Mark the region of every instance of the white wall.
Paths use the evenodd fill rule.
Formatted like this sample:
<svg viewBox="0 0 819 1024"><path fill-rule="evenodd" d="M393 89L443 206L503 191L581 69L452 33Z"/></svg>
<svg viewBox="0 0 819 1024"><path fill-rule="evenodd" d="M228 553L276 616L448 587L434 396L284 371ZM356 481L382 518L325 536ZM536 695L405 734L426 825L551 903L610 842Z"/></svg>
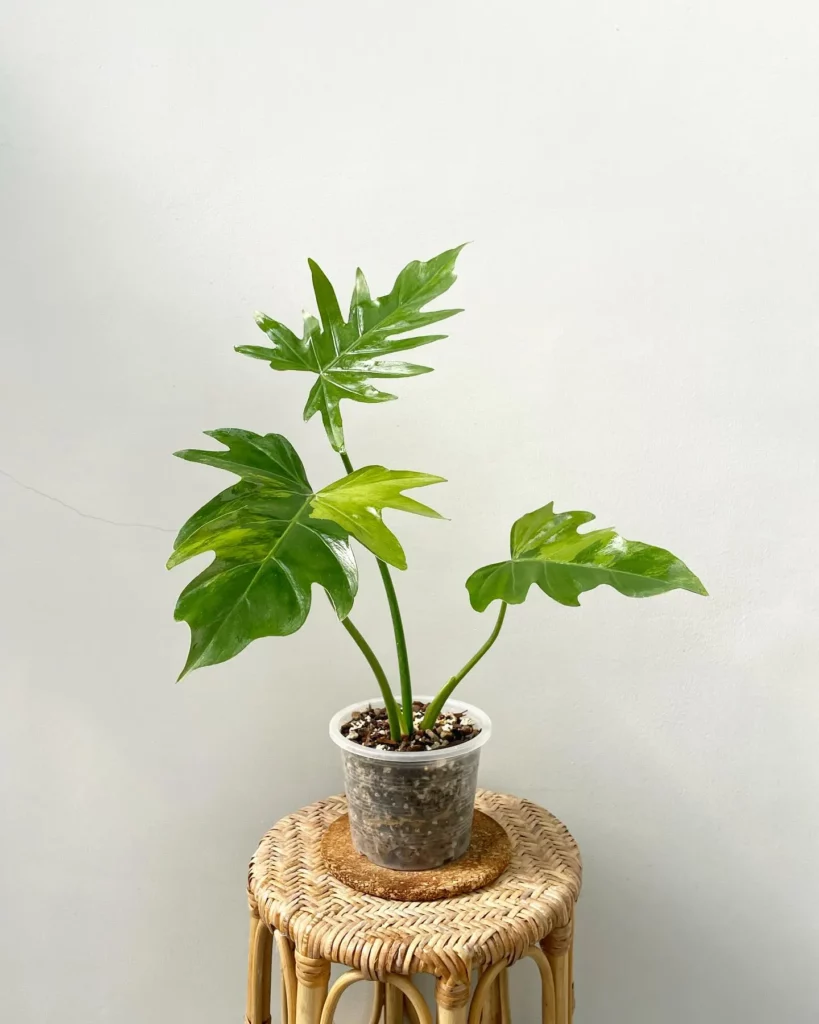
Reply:
<svg viewBox="0 0 819 1024"><path fill-rule="evenodd" d="M483 781L545 803L569 824L585 851L586 881L579 917L576 1024L807 1024L818 1019L817 599L816 566L819 193L818 10L814 4L730 0L585 2L344 2L5 0L2 122L3 308L0 643L2 774L0 1018L12 1022L220 1024L243 1013L246 862L260 833L280 815L341 786L335 752L323 735L330 712L374 689L363 664L321 599L300 635L257 643L237 660L173 685L188 639L171 610L187 570L163 570L175 526L223 483L215 471L174 462L169 452L201 442L200 430L226 424L287 433L319 482L340 472L317 422L300 422L306 382L233 355L233 344L260 342L251 314L258 307L293 323L310 296L305 257L314 255L347 290L357 262L382 289L402 263L467 239L451 340L427 351L437 372L399 385L399 403L345 409L353 459L442 473L452 482L434 496L451 523L391 518L405 540L412 569L399 580L419 688L437 685L480 644L490 625L470 610L462 583L472 569L503 554L511 520L546 500L592 510L628 535L669 546L699 571L714 596L628 601L604 588L586 596L582 610L560 608L538 595L511 614L502 642L462 691L495 718ZM377 582L368 570L356 618L387 652L388 625ZM301 741L282 720L301 716L317 746L309 768L294 769Z"/></svg>

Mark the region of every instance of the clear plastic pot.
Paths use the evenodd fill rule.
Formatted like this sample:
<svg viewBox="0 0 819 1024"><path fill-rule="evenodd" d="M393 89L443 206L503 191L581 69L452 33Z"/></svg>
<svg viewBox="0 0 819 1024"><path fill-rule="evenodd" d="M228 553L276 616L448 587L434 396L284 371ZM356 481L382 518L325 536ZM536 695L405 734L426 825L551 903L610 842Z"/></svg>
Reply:
<svg viewBox="0 0 819 1024"><path fill-rule="evenodd" d="M355 849L377 865L398 870L425 870L438 867L463 855L470 843L480 749L491 736L491 720L479 709L456 700L447 701L443 710L456 713L466 712L480 731L477 736L462 744L433 751L397 752L364 747L345 738L340 731L354 712L383 705L383 699L374 698L345 707L330 722L330 737L341 748L352 837ZM427 703L431 697L417 697Z"/></svg>

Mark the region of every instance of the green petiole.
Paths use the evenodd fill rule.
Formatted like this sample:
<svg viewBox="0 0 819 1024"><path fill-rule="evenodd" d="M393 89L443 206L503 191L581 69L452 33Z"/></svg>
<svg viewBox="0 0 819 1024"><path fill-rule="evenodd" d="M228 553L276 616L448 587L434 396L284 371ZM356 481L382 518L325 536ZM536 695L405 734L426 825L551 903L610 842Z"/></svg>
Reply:
<svg viewBox="0 0 819 1024"><path fill-rule="evenodd" d="M401 708L397 709L399 728L395 729L390 718L391 738L396 741L412 732L412 707L413 699L408 654L402 619L396 593L388 566L382 559L376 558L389 606L393 627L398 664L401 695ZM354 469L347 452L341 451L340 456L348 474L352 473ZM390 694L391 701L395 704L392 694Z"/></svg>
<svg viewBox="0 0 819 1024"><path fill-rule="evenodd" d="M386 707L392 738L396 740L400 737L402 729L398 706L392 693L386 674L377 657L365 639L348 617L340 621L344 627L362 652L376 677Z"/></svg>
<svg viewBox="0 0 819 1024"><path fill-rule="evenodd" d="M429 705L421 724L421 729L424 730L433 728L446 701L459 683L478 663L493 645L499 634L503 624L508 604L502 601L495 625L489 638L459 672L454 675L440 691Z"/></svg>

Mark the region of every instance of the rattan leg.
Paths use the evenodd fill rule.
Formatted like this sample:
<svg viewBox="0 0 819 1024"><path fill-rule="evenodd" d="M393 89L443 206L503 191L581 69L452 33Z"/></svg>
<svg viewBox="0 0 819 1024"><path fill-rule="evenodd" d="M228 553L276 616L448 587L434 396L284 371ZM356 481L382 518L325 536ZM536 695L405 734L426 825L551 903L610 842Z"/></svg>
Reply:
<svg viewBox="0 0 819 1024"><path fill-rule="evenodd" d="M546 955L540 947L532 946L524 953L524 957L533 959L539 970L541 981L541 1018L542 1024L556 1024L557 1020L556 1013L556 1006L555 989L551 965Z"/></svg>
<svg viewBox="0 0 819 1024"><path fill-rule="evenodd" d="M509 990L509 976L508 969L504 969L501 974L498 980L498 987L500 999L499 1014L499 1024L511 1024L511 1016Z"/></svg>
<svg viewBox="0 0 819 1024"><path fill-rule="evenodd" d="M410 1024L420 1024L420 1019L417 1011L411 999L404 993L404 1021ZM411 975L408 976L408 981L414 985L414 977Z"/></svg>
<svg viewBox="0 0 819 1024"><path fill-rule="evenodd" d="M573 1020L575 1008L574 966L573 961L573 939L569 950L568 957L569 987L569 1018L570 1024Z"/></svg>
<svg viewBox="0 0 819 1024"><path fill-rule="evenodd" d="M548 957L552 968L555 990L556 1018L556 1024L569 1024L571 1018L570 1005L570 995L568 981L568 956L565 954L558 957Z"/></svg>
<svg viewBox="0 0 819 1024"><path fill-rule="evenodd" d="M509 1024L509 1016L508 971L505 966L492 984L486 1006L483 1015L482 1024Z"/></svg>
<svg viewBox="0 0 819 1024"><path fill-rule="evenodd" d="M573 920L567 926L557 929L541 944L548 959L552 972L555 996L555 1024L571 1024L573 1012L573 1005L571 973L571 954L573 939Z"/></svg>
<svg viewBox="0 0 819 1024"><path fill-rule="evenodd" d="M272 963L272 934L256 915L251 914L249 940L246 1015L246 1024L270 1024L271 1016L270 1008Z"/></svg>
<svg viewBox="0 0 819 1024"><path fill-rule="evenodd" d="M295 971L298 984L296 998L296 1024L319 1024L327 995L330 975L330 963L325 960L310 958L296 951L295 956Z"/></svg>
<svg viewBox="0 0 819 1024"><path fill-rule="evenodd" d="M480 1019L480 1024L501 1024L500 1013L500 997L499 984L496 979L489 988L482 1013Z"/></svg>
<svg viewBox="0 0 819 1024"><path fill-rule="evenodd" d="M404 1018L404 994L400 989L393 985L388 984L386 990L386 1024L403 1024Z"/></svg>
<svg viewBox="0 0 819 1024"><path fill-rule="evenodd" d="M277 931L275 938L280 961L281 1009L280 1018L281 1024L295 1024L297 983L296 979L293 947L289 939Z"/></svg>
<svg viewBox="0 0 819 1024"><path fill-rule="evenodd" d="M485 969L479 976L468 1014L468 1024L508 1024L509 1019L508 1004L508 970L505 962L500 962ZM504 998L505 997L506 1015L504 1018Z"/></svg>
<svg viewBox="0 0 819 1024"><path fill-rule="evenodd" d="M437 1024L466 1024L467 1020L467 1005L459 1007L438 1007Z"/></svg>
<svg viewBox="0 0 819 1024"><path fill-rule="evenodd" d="M380 1024L386 1000L385 991L386 987L384 983L380 981L375 981L373 987L373 998L369 1020L369 1024Z"/></svg>
<svg viewBox="0 0 819 1024"><path fill-rule="evenodd" d="M468 1018L470 988L469 984L460 981L438 979L435 991L438 1024L467 1024Z"/></svg>

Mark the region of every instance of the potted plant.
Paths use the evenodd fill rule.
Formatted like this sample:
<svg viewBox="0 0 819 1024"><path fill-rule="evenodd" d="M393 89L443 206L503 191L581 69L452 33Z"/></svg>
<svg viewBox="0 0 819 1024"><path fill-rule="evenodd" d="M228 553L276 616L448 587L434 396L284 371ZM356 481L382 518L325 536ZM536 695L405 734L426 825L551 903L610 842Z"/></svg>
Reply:
<svg viewBox="0 0 819 1024"><path fill-rule="evenodd" d="M648 597L678 588L705 595L703 584L676 556L661 548L625 539L612 529L577 530L595 518L585 511L556 512L551 502L523 516L512 525L509 556L476 570L465 583L472 607L480 613L496 602L497 615L487 640L435 695L419 697L413 691L407 646L391 569L406 569L405 551L382 517L385 508L438 518L439 514L404 492L443 482L440 476L373 465L354 467L346 442L340 406L343 399L376 404L396 397L379 389L372 381L421 375L431 368L402 360L399 354L444 338L426 329L461 310L426 308L453 285L459 246L424 262L412 261L400 272L390 292L373 299L362 271L358 270L346 320L330 281L315 262L309 261L318 316L306 315L301 337L265 314L255 317L269 344L235 349L280 371L300 371L312 379L303 417L320 414L328 440L343 462L344 476L315 488L287 438L228 427L207 432L223 449L177 451L179 458L223 469L239 478L193 515L179 531L169 568L207 551L216 557L181 593L174 616L191 626L190 651L180 678L192 670L229 660L259 637L289 635L301 627L309 614L314 583L325 589L339 620L371 668L381 696L346 707L332 718L329 734L342 750L353 840L357 849L379 865L401 869L430 869L462 855L469 844L480 749L490 735L490 720L483 712L454 700L453 691L498 639L509 605L522 604L533 585L563 605L578 606L580 594L605 583L628 597ZM350 617L359 583L353 540L375 555L391 615L398 670L397 693L376 653Z"/></svg>

